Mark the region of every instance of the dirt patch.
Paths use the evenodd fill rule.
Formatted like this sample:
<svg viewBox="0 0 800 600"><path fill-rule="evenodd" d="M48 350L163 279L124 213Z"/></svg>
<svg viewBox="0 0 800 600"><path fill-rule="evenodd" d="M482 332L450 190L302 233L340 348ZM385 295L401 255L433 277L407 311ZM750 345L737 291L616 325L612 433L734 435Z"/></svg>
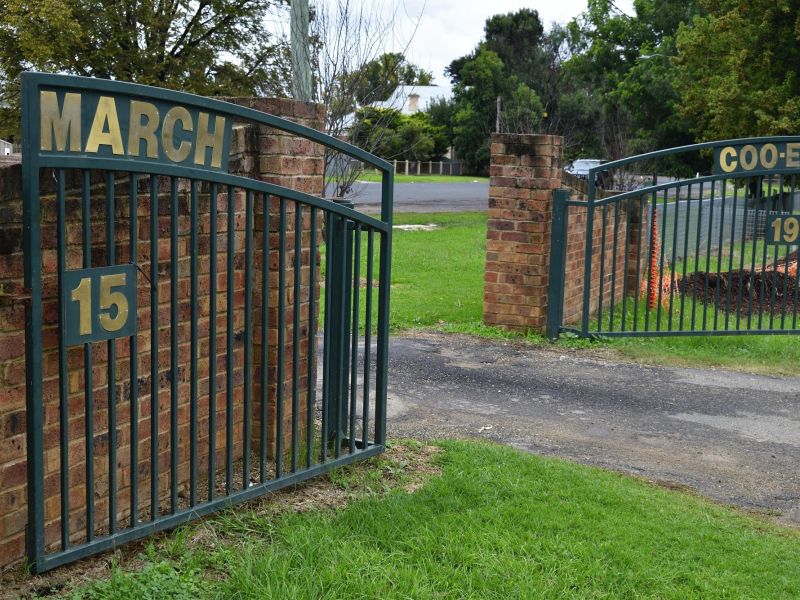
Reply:
<svg viewBox="0 0 800 600"><path fill-rule="evenodd" d="M707 304L716 305L720 310L744 316L761 313L776 315L786 314L791 315L795 313L800 305L797 277L779 270L770 270L755 272L744 270L717 273L700 272L688 275L676 283L679 291Z"/></svg>
<svg viewBox="0 0 800 600"><path fill-rule="evenodd" d="M354 464L297 485L291 486L232 508L232 512L245 512L257 515L278 515L289 512L305 512L315 510L341 510L355 500L371 495L384 495L399 489L411 494L419 489L431 478L440 473L440 468L436 463L436 457L441 451L440 447L410 441L393 443L383 454L363 463ZM109 552L62 567L42 575L32 576L26 575L23 565L18 565L0 574L0 600L23 598L57 596L68 592L73 588L92 580L107 578L114 565L120 565L127 569L134 569L144 564L141 556L147 544L152 542L163 548L170 534L164 533L128 544L113 552ZM211 547L221 539L234 536L226 533L213 515L189 525L193 528L191 545Z"/></svg>
<svg viewBox="0 0 800 600"><path fill-rule="evenodd" d="M742 269L715 273L697 272L675 281L674 286L679 292L716 307L723 311L744 316L748 316L760 313L775 315L792 315L797 311L800 304L800 290L798 284L798 251L796 251L761 270L758 266L753 270Z"/></svg>
<svg viewBox="0 0 800 600"><path fill-rule="evenodd" d="M438 229L439 227L437 224L431 223L429 224L416 224L394 225L393 229L404 231L432 231Z"/></svg>

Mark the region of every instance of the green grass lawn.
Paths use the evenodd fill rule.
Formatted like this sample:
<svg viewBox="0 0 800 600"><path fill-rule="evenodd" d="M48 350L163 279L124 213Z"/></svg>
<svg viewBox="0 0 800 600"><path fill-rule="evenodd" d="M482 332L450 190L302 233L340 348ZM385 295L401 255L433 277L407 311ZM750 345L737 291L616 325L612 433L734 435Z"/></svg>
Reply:
<svg viewBox="0 0 800 600"><path fill-rule="evenodd" d="M396 174L394 179L395 183L489 183L488 177L468 176L429 175L412 175ZM373 182L381 182L381 175L374 172L365 172L357 178L360 181Z"/></svg>
<svg viewBox="0 0 800 600"><path fill-rule="evenodd" d="M412 231L394 230L393 237L391 310L391 326L396 329L469 323L481 320L483 296L483 272L485 264L486 232L486 215L482 213L443 213L439 214L397 214L394 225L435 223L439 228L432 231Z"/></svg>
<svg viewBox="0 0 800 600"><path fill-rule="evenodd" d="M498 329L482 325L483 275L485 259L486 217L484 213L401 214L396 215L395 224L435 223L440 227L432 231L394 231L391 312L391 325L395 332L422 327L496 337L516 337ZM724 338L703 336L687 338L633 339L618 339L594 342L592 346L608 348L630 359L674 365L724 367L771 374L798 374L800 362L800 336L740 336ZM713 321L715 311L703 308L695 311L698 326L702 321L702 314ZM562 338L559 345L590 345L585 341ZM542 336L528 335L526 339L534 343L546 343ZM719 326L724 327L726 314L720 311L717 316ZM729 327L735 327L736 317L728 316ZM662 314L662 328L666 328L667 320ZM639 320L644 317L640 306ZM690 307L692 303L687 299L685 306ZM673 327L678 323L673 314ZM651 314L651 324L656 322Z"/></svg>
<svg viewBox="0 0 800 600"><path fill-rule="evenodd" d="M662 598L792 598L800 588L800 534L685 493L665 490L623 475L523 453L506 447L477 442L443 442L444 451L435 458L443 470L415 492L381 490L375 474L404 470L403 463L388 465L385 457L338 472L332 479L340 485L362 489L345 509L335 510L314 509L303 513L239 509L178 530L149 547L139 562L127 568L115 567L106 581L96 581L72 591L72 598L298 598L415 598Z"/></svg>

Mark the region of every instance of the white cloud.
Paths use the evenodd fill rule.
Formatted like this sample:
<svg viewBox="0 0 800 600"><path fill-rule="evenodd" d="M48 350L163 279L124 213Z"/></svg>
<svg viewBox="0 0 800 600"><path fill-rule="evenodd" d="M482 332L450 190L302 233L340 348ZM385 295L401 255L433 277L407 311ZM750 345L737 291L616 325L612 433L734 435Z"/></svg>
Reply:
<svg viewBox="0 0 800 600"><path fill-rule="evenodd" d="M387 50L400 51L408 44L407 59L433 72L436 83L447 83L443 70L453 60L471 51L482 38L485 20L492 15L513 12L523 8L536 9L546 28L554 22L565 23L585 10L587 5L586 0L533 1L511 0L398 0L400 4L395 34L391 40L387 40ZM621 0L615 4L629 14L633 14L632 0ZM366 3L371 0L358 0Z"/></svg>

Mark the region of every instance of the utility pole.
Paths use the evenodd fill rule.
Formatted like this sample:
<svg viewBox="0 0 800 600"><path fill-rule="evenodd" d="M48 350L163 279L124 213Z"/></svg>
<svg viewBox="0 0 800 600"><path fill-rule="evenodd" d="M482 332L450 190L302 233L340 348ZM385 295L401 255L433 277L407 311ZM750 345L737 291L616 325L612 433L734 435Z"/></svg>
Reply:
<svg viewBox="0 0 800 600"><path fill-rule="evenodd" d="M309 0L291 0L291 45L292 67L292 90L294 98L305 101L312 101L312 82L309 43Z"/></svg>
<svg viewBox="0 0 800 600"><path fill-rule="evenodd" d="M496 122L495 133L501 133L500 128L501 130L501 117L502 99L499 95L496 100Z"/></svg>

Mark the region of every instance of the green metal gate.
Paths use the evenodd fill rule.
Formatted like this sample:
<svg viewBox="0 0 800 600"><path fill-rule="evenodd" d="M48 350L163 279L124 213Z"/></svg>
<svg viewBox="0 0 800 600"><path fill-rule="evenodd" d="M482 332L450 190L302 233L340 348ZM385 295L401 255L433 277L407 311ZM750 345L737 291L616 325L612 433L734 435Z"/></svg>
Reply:
<svg viewBox="0 0 800 600"><path fill-rule="evenodd" d="M145 86L76 77L27 73L22 76L25 283L31 293L26 312L28 507L27 553L34 570L41 572L210 513L382 451L386 440L386 400L393 171L390 164L357 148L303 126L261 112L220 101ZM263 137L276 129L366 162L383 173L380 220L311 195L227 172L235 123L254 125Z"/></svg>
<svg viewBox="0 0 800 600"><path fill-rule="evenodd" d="M800 137L774 137L719 141L655 152L603 164L589 171L586 199L575 198L570 190L557 190L554 195L547 333L551 339L566 331L585 337L797 334L800 303L797 270L800 239ZM700 169L694 177L668 177L664 173Z"/></svg>

